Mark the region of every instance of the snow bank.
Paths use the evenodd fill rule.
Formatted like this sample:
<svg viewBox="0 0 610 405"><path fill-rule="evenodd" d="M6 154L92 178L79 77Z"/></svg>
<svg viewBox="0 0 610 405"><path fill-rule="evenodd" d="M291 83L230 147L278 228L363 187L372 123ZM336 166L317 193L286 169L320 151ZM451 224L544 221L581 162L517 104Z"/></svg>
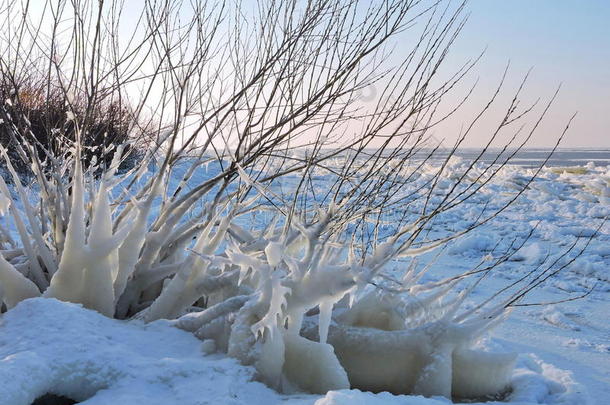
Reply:
<svg viewBox="0 0 610 405"><path fill-rule="evenodd" d="M324 405L364 404L438 405L451 403L443 398L428 398L381 393L376 394L351 390L331 391L324 396L308 395L281 395L260 383L253 381L254 368L239 365L236 360L219 355L206 356L202 352L202 343L190 334L172 327L165 320L149 324L113 320L75 304L61 302L54 299L34 298L22 302L0 317L0 397L2 405L30 405L34 399L47 393L67 396L88 405L179 404L257 404ZM513 377L512 393L508 398L510 403L527 404L582 405L587 403L586 396L568 373L546 364L537 359L524 356ZM300 359L305 364L308 360L306 356Z"/></svg>
<svg viewBox="0 0 610 405"><path fill-rule="evenodd" d="M236 360L222 357L204 357L200 350L202 343L190 334L169 326L164 321L147 325L137 322L124 322L109 319L96 312L83 309L80 305L64 303L53 299L33 299L24 301L0 319L0 396L2 405L30 405L34 399L47 393L66 396L89 405L126 404L200 404L203 399L209 403L221 404L236 403L275 403L280 398L271 390L260 383L252 382L253 369L238 365Z"/></svg>

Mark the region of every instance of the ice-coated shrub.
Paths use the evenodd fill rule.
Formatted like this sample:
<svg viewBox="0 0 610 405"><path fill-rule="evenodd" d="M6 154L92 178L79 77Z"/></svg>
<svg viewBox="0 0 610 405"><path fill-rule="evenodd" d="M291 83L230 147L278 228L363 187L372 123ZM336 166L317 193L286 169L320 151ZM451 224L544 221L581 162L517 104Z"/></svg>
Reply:
<svg viewBox="0 0 610 405"><path fill-rule="evenodd" d="M221 350L256 369L261 380L281 391L301 390L318 393L351 387L374 391L467 397L494 394L507 387L515 356L482 352L476 344L482 335L505 317L512 304L557 271L542 264L520 280L467 307L463 304L472 290L523 241L513 241L504 253L491 246L480 266L455 276L429 283L424 276L434 260L419 264L418 259L487 222L518 198L537 173L514 184L517 191L493 205L485 188L533 134L554 99L538 110L521 106L519 86L482 152L467 163L455 158L455 151L498 96L504 79L483 109L460 133L454 146L444 150L430 132L465 103L470 93L453 107L442 102L476 64L476 59L464 64L445 80L436 78L449 49L461 29L463 5L434 1L428 2L393 0L385 2L259 1L250 19L241 8L213 2L142 1L137 25L121 1L82 1L56 8L51 1L40 21L31 22L27 2L0 10L9 38L21 38L16 45L0 39L0 51L18 57L13 65L0 64L0 73L13 66L26 75L30 66L46 65L46 77L59 84L62 102L84 98L84 112L69 105L55 106L69 124L53 132L52 149L31 138L32 122L10 107L10 96L0 106L4 130L8 131L17 152L0 147L12 188L0 177L0 311L9 310L24 299L41 296L77 303L111 317L149 322L166 318L205 341L205 351ZM128 115L130 128L140 130L138 120L150 111L155 142L136 166L125 172L118 170L130 145L104 147L93 154L86 141L93 133L98 110L124 97L135 99ZM387 52L403 33L412 34L413 50L393 66ZM482 159L500 137L517 127L516 133L489 162ZM468 201L476 203L467 218L450 218L453 209ZM16 171L17 160L34 174L25 181ZM362 90L377 85L373 99L363 103ZM522 121L533 111L539 115L528 131ZM124 44L116 38L124 31L131 39ZM52 35L41 32L41 27L51 27ZM41 94L17 93L27 99Z"/></svg>
<svg viewBox="0 0 610 405"><path fill-rule="evenodd" d="M146 165L119 176L117 159L99 180L82 168L79 149L77 145L60 166L70 175L50 176L39 171L39 197L33 200L7 159L15 185L14 192L0 179L4 217L11 218L21 243L10 240L11 230L3 226L4 248L0 268L3 304L9 309L19 301L40 295L84 305L110 317L135 317L147 321L175 319L175 326L186 329L246 364L255 365L262 380L282 391L301 390L317 393L351 387L374 391L468 397L492 394L507 388L515 356L474 351L472 345L507 314L503 302L470 313L461 307L471 288L455 293L460 277L423 285L420 281L428 266L420 269L413 260L392 289L383 285L383 269L396 257L416 257L447 242L416 243L410 235L418 228L416 221L387 236L363 255L352 239L346 238L351 221L338 221L350 199L343 199L318 210L309 222L278 220L282 210L277 211L265 228L244 228L238 224L240 217L271 191L261 186L254 197L210 200L194 218L186 221L184 215L204 193L173 203L167 194L168 173L149 173ZM237 171L246 188L255 183L243 169ZM129 190L120 187L128 180L133 184ZM269 206L258 206L268 212Z"/></svg>

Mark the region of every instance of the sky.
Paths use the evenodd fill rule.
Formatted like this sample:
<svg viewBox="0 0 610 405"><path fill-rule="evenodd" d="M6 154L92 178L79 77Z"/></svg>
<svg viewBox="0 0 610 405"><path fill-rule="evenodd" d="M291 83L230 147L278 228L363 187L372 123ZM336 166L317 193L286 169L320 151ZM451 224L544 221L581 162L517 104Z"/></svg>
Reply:
<svg viewBox="0 0 610 405"><path fill-rule="evenodd" d="M461 97L473 81L478 79L479 83L471 101L451 119L439 126L433 134L436 139L446 140L451 145L459 135L459 130L475 116L494 91L507 64L510 60L510 70L504 93L504 103L509 102L514 92L529 69L533 69L523 96L525 104L542 97L541 103L550 98L560 84L561 91L546 119L528 143L527 147L549 147L554 145L572 115L578 113L560 147L610 148L610 0L468 0L467 11L469 20L447 59L448 71L485 50L485 55L457 97ZM476 147L484 145L501 116L491 112L464 142L463 146ZM256 8L253 0L246 0L243 4ZM401 58L399 46L394 49L397 59ZM403 52L408 53L411 49L406 45ZM530 125L537 117L530 117Z"/></svg>
<svg viewBox="0 0 610 405"><path fill-rule="evenodd" d="M577 115L561 145L563 147L610 148L610 0L468 0L467 11L469 19L446 61L447 74L485 49L485 54L472 75L457 92L456 101L477 78L478 86L469 103L449 120L438 127L433 134L435 138L445 140L450 144L459 136L460 128L468 124L493 93L501 77L506 65L510 60L510 70L504 93L504 103L509 102L512 95L529 69L533 69L523 96L524 102L531 102L541 97L543 101L551 97L560 84L561 91L546 119L528 144L529 147L552 147L572 115ZM500 116L492 113L476 127L463 145L474 147L484 145ZM405 55L412 49L405 45L394 48L396 61L401 59L401 50ZM127 15L133 14L131 8L138 2L128 2ZM246 0L244 4L254 5L254 0ZM460 0L453 0L456 6Z"/></svg>
<svg viewBox="0 0 610 405"><path fill-rule="evenodd" d="M448 63L456 62L472 56L486 48L485 56L475 71L480 80L471 108L461 112L450 124L454 126L461 120L466 121L493 91L508 61L510 65L508 87L515 88L529 68L533 68L525 96L531 100L538 96L549 98L560 83L562 88L547 121L539 130L529 146L536 147L551 146L573 112L577 115L561 146L566 147L610 147L610 0L470 0L467 7L470 14L469 20L454 48ZM477 146L483 143L488 136L489 128L480 128L467 142L467 146ZM436 135L452 138L448 127L446 133Z"/></svg>

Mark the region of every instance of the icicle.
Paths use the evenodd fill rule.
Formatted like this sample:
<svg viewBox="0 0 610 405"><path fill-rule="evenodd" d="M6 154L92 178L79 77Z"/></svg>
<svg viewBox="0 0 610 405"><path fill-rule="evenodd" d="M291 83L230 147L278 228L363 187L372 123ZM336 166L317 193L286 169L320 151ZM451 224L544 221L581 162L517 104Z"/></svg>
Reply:
<svg viewBox="0 0 610 405"><path fill-rule="evenodd" d="M29 280L18 271L0 254L0 286L4 292L4 296L0 299L0 305L4 301L8 309L13 307L22 300L40 296L40 292L34 283Z"/></svg>
<svg viewBox="0 0 610 405"><path fill-rule="evenodd" d="M80 156L80 147L77 142L72 187L72 196L70 216L65 239L63 252L60 261L58 270L51 280L49 288L45 291L44 296L72 302L79 302L82 296L84 269L88 260L86 256L85 241L86 236L85 223L84 190L84 181Z"/></svg>
<svg viewBox="0 0 610 405"><path fill-rule="evenodd" d="M7 214L12 201L10 197L9 197L3 194L5 193L0 192L0 216L6 216Z"/></svg>
<svg viewBox="0 0 610 405"><path fill-rule="evenodd" d="M115 247L107 245L113 238L111 213L104 181L102 181L95 199L88 243L88 250L93 253L90 257L84 272L81 303L86 307L95 310L111 318L114 314L114 302L113 273L116 274L118 263L118 253Z"/></svg>
<svg viewBox="0 0 610 405"><path fill-rule="evenodd" d="M320 312L319 313L319 343L326 343L330 324L331 323L332 311L334 304L334 300L330 299L331 300L323 300L319 305Z"/></svg>

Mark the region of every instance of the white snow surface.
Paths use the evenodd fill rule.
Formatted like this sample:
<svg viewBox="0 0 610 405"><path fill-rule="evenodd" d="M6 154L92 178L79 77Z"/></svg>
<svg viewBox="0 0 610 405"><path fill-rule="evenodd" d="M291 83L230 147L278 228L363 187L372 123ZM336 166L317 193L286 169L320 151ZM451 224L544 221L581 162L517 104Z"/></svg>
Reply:
<svg viewBox="0 0 610 405"><path fill-rule="evenodd" d="M23 301L0 318L0 395L2 405L29 405L36 398L48 393L66 396L90 405L99 404L165 404L197 405L202 404L271 404L284 403L294 405L308 404L323 405L366 404L437 405L450 403L445 398L425 398L418 396L397 396L386 393L373 394L354 390L331 391L324 396L314 395L281 395L255 380L253 368L242 366L235 360L219 354L207 355L202 351L202 343L191 334L174 328L166 321L158 321L148 324L137 321L121 321L110 319L94 311L85 309L79 305L46 298L34 298ZM573 380L570 373L556 368L530 355L523 355L513 376L513 391L507 399L512 404L588 404L587 396L582 387Z"/></svg>

